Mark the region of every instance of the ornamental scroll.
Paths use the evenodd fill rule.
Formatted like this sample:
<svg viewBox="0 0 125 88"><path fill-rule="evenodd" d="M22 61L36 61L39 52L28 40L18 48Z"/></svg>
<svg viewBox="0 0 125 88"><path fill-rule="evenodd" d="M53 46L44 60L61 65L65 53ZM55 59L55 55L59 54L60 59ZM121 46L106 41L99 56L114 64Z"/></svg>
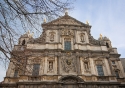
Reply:
<svg viewBox="0 0 125 88"><path fill-rule="evenodd" d="M74 33L73 30L68 29L66 28L67 29L62 29L61 34L62 35L72 35L73 37Z"/></svg>

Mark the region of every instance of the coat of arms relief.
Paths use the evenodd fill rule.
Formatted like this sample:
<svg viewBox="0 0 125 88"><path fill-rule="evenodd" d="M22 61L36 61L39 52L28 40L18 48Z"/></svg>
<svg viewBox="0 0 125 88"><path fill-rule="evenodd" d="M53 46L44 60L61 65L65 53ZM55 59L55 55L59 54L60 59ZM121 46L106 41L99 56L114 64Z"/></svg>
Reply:
<svg viewBox="0 0 125 88"><path fill-rule="evenodd" d="M61 66L63 71L67 73L74 72L76 72L76 58L75 60L74 56L70 56L66 57L68 56L63 56L61 59Z"/></svg>

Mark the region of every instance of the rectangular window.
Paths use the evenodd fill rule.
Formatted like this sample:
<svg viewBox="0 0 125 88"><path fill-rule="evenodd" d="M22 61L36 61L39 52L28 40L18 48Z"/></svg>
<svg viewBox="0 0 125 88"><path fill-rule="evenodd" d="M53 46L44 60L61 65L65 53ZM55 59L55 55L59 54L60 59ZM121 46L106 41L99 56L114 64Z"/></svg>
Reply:
<svg viewBox="0 0 125 88"><path fill-rule="evenodd" d="M39 72L40 64L35 64L34 63L33 68L32 76L38 76L39 74Z"/></svg>
<svg viewBox="0 0 125 88"><path fill-rule="evenodd" d="M14 77L17 77L18 75L18 70L15 70L14 75Z"/></svg>
<svg viewBox="0 0 125 88"><path fill-rule="evenodd" d="M119 74L118 71L115 71L116 78L119 78Z"/></svg>
<svg viewBox="0 0 125 88"><path fill-rule="evenodd" d="M71 41L65 41L65 45L64 43L65 47L65 50L71 50Z"/></svg>
<svg viewBox="0 0 125 88"><path fill-rule="evenodd" d="M103 68L102 65L97 65L97 69L99 77L100 76L104 76Z"/></svg>

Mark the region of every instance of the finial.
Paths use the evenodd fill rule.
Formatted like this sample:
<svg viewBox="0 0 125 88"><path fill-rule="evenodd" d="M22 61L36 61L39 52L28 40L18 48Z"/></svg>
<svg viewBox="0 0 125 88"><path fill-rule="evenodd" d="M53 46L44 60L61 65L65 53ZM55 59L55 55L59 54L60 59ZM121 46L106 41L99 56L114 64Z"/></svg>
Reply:
<svg viewBox="0 0 125 88"><path fill-rule="evenodd" d="M28 30L27 34L30 34L30 30Z"/></svg>
<svg viewBox="0 0 125 88"><path fill-rule="evenodd" d="M65 8L65 15L68 15L68 10L69 9Z"/></svg>
<svg viewBox="0 0 125 88"><path fill-rule="evenodd" d="M86 24L89 25L89 23L90 22L86 21Z"/></svg>
<svg viewBox="0 0 125 88"><path fill-rule="evenodd" d="M30 35L30 37L33 37L34 33L33 31Z"/></svg>
<svg viewBox="0 0 125 88"><path fill-rule="evenodd" d="M46 23L46 18L44 18L44 23Z"/></svg>
<svg viewBox="0 0 125 88"><path fill-rule="evenodd" d="M100 39L102 39L102 34L100 34Z"/></svg>

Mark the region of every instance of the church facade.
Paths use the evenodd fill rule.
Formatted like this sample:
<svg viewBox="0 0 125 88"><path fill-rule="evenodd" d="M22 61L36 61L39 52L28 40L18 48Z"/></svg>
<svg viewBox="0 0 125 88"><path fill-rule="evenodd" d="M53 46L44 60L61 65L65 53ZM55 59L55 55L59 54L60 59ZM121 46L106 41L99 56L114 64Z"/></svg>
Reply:
<svg viewBox="0 0 125 88"><path fill-rule="evenodd" d="M0 88L125 88L125 74L123 68L123 67L119 58L120 56L117 51L117 48L112 47L112 46L111 42L109 38L100 36L99 40L94 39L90 31L91 31L91 27L88 22L86 24L79 21L65 13L65 15L57 19L47 23L45 21L42 25L43 31L39 38L33 38L31 33L29 32L23 35L19 38L19 42L16 46L15 44L13 51L12 49L12 53L9 66L6 75L3 82L0 84Z"/></svg>

